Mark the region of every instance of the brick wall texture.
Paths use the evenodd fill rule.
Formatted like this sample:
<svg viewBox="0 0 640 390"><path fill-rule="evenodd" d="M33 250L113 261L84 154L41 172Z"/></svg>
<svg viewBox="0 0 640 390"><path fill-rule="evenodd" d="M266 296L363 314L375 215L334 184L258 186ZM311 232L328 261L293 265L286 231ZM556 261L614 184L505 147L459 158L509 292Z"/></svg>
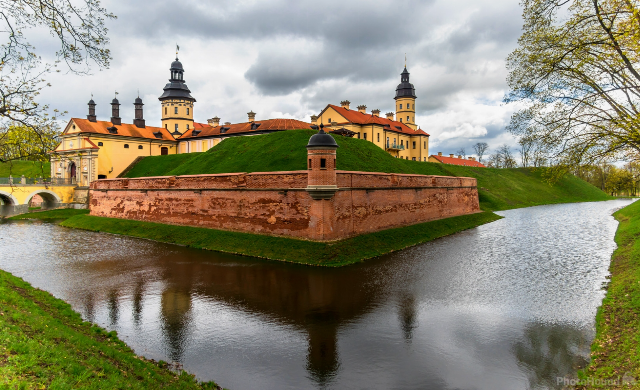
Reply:
<svg viewBox="0 0 640 390"><path fill-rule="evenodd" d="M90 199L91 215L263 234L275 235L322 241L341 239L366 233L480 211L475 178L469 178L360 172L335 171L338 190L331 200L313 200L305 190L308 183L308 171L244 173L169 177L149 177L134 179L110 179L91 182Z"/></svg>

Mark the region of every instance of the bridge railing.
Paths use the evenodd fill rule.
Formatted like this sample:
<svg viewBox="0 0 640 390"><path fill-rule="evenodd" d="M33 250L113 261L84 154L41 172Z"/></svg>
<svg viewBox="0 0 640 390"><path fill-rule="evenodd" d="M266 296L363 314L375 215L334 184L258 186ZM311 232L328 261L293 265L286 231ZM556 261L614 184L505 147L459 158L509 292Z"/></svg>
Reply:
<svg viewBox="0 0 640 390"><path fill-rule="evenodd" d="M71 178L36 178L14 177L0 177L0 185L48 185L75 185L76 183L75 179Z"/></svg>

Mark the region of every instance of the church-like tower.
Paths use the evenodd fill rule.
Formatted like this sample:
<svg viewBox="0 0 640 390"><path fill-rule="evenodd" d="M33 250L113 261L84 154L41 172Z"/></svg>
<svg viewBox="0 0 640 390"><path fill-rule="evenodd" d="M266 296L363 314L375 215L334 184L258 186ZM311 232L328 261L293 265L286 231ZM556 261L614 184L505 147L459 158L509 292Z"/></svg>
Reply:
<svg viewBox="0 0 640 390"><path fill-rule="evenodd" d="M164 92L159 99L161 101L162 117L162 124L168 131L176 137L193 128L193 104L196 100L191 96L190 91L184 81L184 68L176 55L176 60L172 62L170 70L171 76L168 82L164 88Z"/></svg>
<svg viewBox="0 0 640 390"><path fill-rule="evenodd" d="M417 127L415 123L415 100L416 98L414 85L409 82L409 73L405 65L404 71L401 74L401 82L396 89L396 94L395 98L396 102L396 120L404 123L411 128L415 130Z"/></svg>

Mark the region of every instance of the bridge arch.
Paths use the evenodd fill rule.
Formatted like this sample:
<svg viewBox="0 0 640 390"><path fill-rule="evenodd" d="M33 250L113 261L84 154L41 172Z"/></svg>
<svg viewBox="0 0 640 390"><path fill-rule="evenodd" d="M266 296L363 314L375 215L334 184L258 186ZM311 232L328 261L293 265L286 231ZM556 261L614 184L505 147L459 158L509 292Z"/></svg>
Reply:
<svg viewBox="0 0 640 390"><path fill-rule="evenodd" d="M7 192L3 191L0 191L0 201L2 205L9 206L13 206L18 205L20 204L18 200L11 194Z"/></svg>
<svg viewBox="0 0 640 390"><path fill-rule="evenodd" d="M29 205L32 198L36 195L40 195L43 200L43 208L53 207L58 204L62 203L62 199L54 192L46 189L40 189L42 190L37 190L28 195L25 200L24 204Z"/></svg>

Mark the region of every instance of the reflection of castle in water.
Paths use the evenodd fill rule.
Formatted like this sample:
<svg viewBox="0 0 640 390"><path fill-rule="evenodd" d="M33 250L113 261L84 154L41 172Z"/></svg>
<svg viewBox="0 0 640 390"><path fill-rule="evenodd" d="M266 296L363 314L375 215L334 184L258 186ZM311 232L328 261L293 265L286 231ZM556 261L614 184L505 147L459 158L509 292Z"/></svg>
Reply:
<svg viewBox="0 0 640 390"><path fill-rule="evenodd" d="M192 321L192 298L196 293L199 297L215 300L253 314L261 314L269 318L304 330L308 336L308 347L306 367L311 378L321 385L327 384L339 369L338 333L341 326L369 312L383 299L386 283L371 284L370 276L365 267L358 265L338 270L291 265L242 259L243 264L231 264L227 261L211 261L211 253L187 250L169 253L154 261L158 276L164 287L161 294L160 311L161 327L166 340L167 356L174 361L181 361ZM138 275L135 280L119 287L110 285L105 292L110 323L114 324L119 318L119 296L131 294L133 310L132 316L134 325L139 326L143 308L146 285L146 280ZM414 325L415 308L409 308L416 300L405 294L401 299L400 325L406 338L411 339L410 333ZM121 275L137 275L134 270L122 269L128 265L119 261L99 264L102 274ZM86 309L90 309L92 316L95 296L87 294L84 298ZM117 291L130 286L134 291Z"/></svg>

